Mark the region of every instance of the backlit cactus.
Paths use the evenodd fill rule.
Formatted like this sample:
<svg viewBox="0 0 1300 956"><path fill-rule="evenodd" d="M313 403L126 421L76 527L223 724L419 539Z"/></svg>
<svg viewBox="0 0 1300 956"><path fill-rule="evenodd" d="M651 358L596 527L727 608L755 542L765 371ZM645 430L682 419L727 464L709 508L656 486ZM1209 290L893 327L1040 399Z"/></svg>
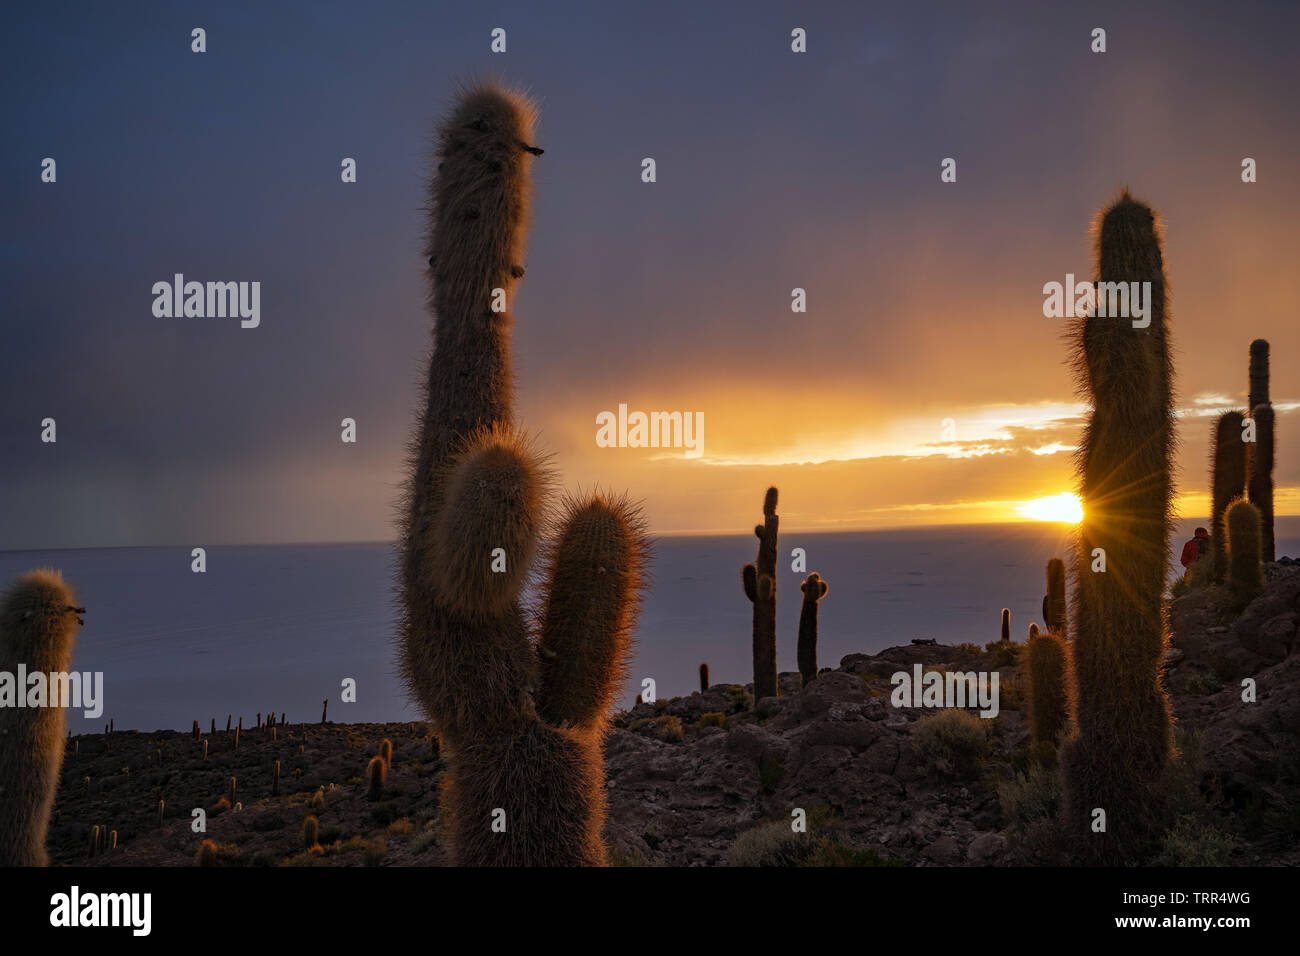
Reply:
<svg viewBox="0 0 1300 956"><path fill-rule="evenodd" d="M1258 509L1248 501L1240 498L1228 508L1226 522L1228 534L1229 557L1227 582L1231 604L1236 609L1242 609L1264 590L1264 580L1261 562L1261 517Z"/></svg>
<svg viewBox="0 0 1300 956"><path fill-rule="evenodd" d="M1010 612L1008 608L1003 608L1001 612L1001 627L1000 640L1003 642L1010 642Z"/></svg>
<svg viewBox="0 0 1300 956"><path fill-rule="evenodd" d="M46 835L65 751L66 701L60 701L61 706L0 706L0 866L47 866ZM20 665L29 673L69 672L76 633L84 609L76 608L73 593L57 571L39 570L21 576L0 598L0 672L16 674Z"/></svg>
<svg viewBox="0 0 1300 956"><path fill-rule="evenodd" d="M1076 557L1070 692L1075 728L1062 753L1065 828L1081 862L1115 864L1144 860L1164 830L1160 782L1173 751L1169 702L1160 681L1160 663L1169 643L1162 605L1167 573L1174 436L1166 292L1161 233L1152 210L1126 192L1099 217L1095 234L1096 271L1099 282L1151 282L1144 327L1127 318L1088 316L1077 325L1075 366L1093 402L1078 459L1083 510Z"/></svg>
<svg viewBox="0 0 1300 956"><path fill-rule="evenodd" d="M1211 467L1212 529L1212 548L1214 559L1214 580L1221 583L1227 571L1227 538L1225 520L1226 511L1231 502L1242 496L1245 486L1247 443L1243 441L1243 415L1237 411L1229 411L1219 416L1214 427Z"/></svg>
<svg viewBox="0 0 1300 956"><path fill-rule="evenodd" d="M775 618L776 612L776 560L778 543L779 519L777 512L778 489L772 487L767 490L763 505L764 523L755 527L755 534L759 541L756 564L745 564L742 570L742 583L744 592L753 605L752 647L755 701L779 695L778 683Z"/></svg>
<svg viewBox="0 0 1300 956"><path fill-rule="evenodd" d="M1027 669L1029 705L1028 719L1033 743L1040 748L1056 745L1067 721L1066 666L1066 646L1060 630L1052 629L1041 632L1031 624L1027 651L1028 665Z"/></svg>
<svg viewBox="0 0 1300 956"><path fill-rule="evenodd" d="M1253 413L1256 429L1256 441L1247 446L1247 491L1250 501L1259 511L1261 522L1261 556L1264 561L1271 562L1275 560L1276 552L1274 521L1274 492L1273 471L1275 464L1275 417L1271 404L1262 403L1254 407Z"/></svg>
<svg viewBox="0 0 1300 956"><path fill-rule="evenodd" d="M820 600L828 593L828 584L815 572L808 576L800 586L803 596L799 624L797 650L797 659L803 685L811 683L818 674L817 655L818 608Z"/></svg>
<svg viewBox="0 0 1300 956"><path fill-rule="evenodd" d="M541 455L514 425L509 308L522 267L529 213L534 107L523 95L483 83L465 90L439 132L440 163L431 188L432 228L428 250L436 340L426 380L426 403L412 448L403 531L401 658L406 683L436 727L446 762L443 802L451 859L463 865L603 865L604 773L601 749L608 708L626 665L648 547L639 512L623 497L599 494L562 502L558 537L545 550L544 596L535 611L524 607L522 592L543 527L552 477Z"/></svg>
<svg viewBox="0 0 1300 956"><path fill-rule="evenodd" d="M366 773L368 799L377 800L382 797L388 766L382 756L375 756L368 762Z"/></svg>
<svg viewBox="0 0 1300 956"><path fill-rule="evenodd" d="M1059 634L1064 640L1067 636L1066 571L1064 562L1059 558L1052 558L1046 564L1046 592L1044 604L1044 624L1047 630Z"/></svg>
<svg viewBox="0 0 1300 956"><path fill-rule="evenodd" d="M708 691L710 685L709 680L709 667L707 662L702 662L699 666L700 693L704 693Z"/></svg>

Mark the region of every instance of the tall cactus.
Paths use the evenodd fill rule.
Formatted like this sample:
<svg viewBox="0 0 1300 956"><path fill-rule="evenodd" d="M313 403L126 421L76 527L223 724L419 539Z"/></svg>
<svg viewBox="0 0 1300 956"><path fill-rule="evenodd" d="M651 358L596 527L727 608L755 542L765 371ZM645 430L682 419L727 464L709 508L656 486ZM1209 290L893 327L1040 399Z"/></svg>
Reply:
<svg viewBox="0 0 1300 956"><path fill-rule="evenodd" d="M1065 640L1068 627L1066 597L1066 570L1063 560L1054 557L1046 563L1046 592L1044 606L1044 624L1047 630L1058 634Z"/></svg>
<svg viewBox="0 0 1300 956"><path fill-rule="evenodd" d="M1163 823L1159 782L1173 751L1169 702L1160 681L1160 662L1169 642L1162 606L1168 558L1174 437L1171 383L1173 372L1167 339L1167 308L1161 232L1151 208L1125 193L1098 218L1094 235L1098 282L1151 282L1146 326L1138 328L1125 318L1091 316L1079 322L1075 366L1093 403L1079 458L1083 519L1079 529L1073 626L1071 695L1076 729L1062 753L1065 827L1082 861L1114 864L1143 859L1159 836Z"/></svg>
<svg viewBox="0 0 1300 956"><path fill-rule="evenodd" d="M43 706L0 706L0 866L47 866L46 835L65 750L66 700L56 701L51 693ZM39 570L23 575L0 597L0 671L15 676L20 665L30 674L67 673L70 669L76 630L84 609L75 607L72 591L57 571ZM15 687L18 694L28 694L27 686Z"/></svg>
<svg viewBox="0 0 1300 956"><path fill-rule="evenodd" d="M402 567L401 667L409 689L435 725L448 766L443 803L452 860L462 865L604 865L604 772L601 746L609 706L629 652L648 544L639 512L622 497L598 494L562 502L558 539L545 550L545 594L538 609L525 609L522 593L543 526L552 477L539 452L512 424L511 311L493 308L510 301L522 269L531 190L530 173L535 107L526 97L491 83L465 89L439 131L440 163L432 184L429 254L435 341L426 383L427 401L412 448L412 475L406 490Z"/></svg>
<svg viewBox="0 0 1300 956"><path fill-rule="evenodd" d="M1005 643L1010 641L1010 612L1008 608L1003 608L1001 612L1001 620L1000 641Z"/></svg>
<svg viewBox="0 0 1300 956"><path fill-rule="evenodd" d="M1261 521L1261 554L1264 561L1271 562L1275 560L1276 552L1274 521L1274 492L1273 471L1275 464L1275 420L1272 405L1265 402L1253 406L1253 416L1256 428L1256 441L1248 445L1247 456L1247 489L1249 500L1259 510Z"/></svg>
<svg viewBox="0 0 1300 956"><path fill-rule="evenodd" d="M1215 582L1222 582L1227 570L1227 533L1225 515L1230 503L1244 494L1248 443L1243 441L1243 415L1236 410L1221 414L1215 424L1213 439L1211 469L1212 527L1212 545L1214 576Z"/></svg>
<svg viewBox="0 0 1300 956"><path fill-rule="evenodd" d="M753 605L753 650L754 698L756 702L765 697L777 696L779 692L777 671L775 615L776 609L776 564L779 518L776 512L778 490L771 486L766 493L763 506L764 524L754 526L755 534L759 541L756 564L745 564L742 570L742 581L744 592Z"/></svg>
<svg viewBox="0 0 1300 956"><path fill-rule="evenodd" d="M803 686L807 685L815 679L818 673L817 651L818 606L820 601L828 592L828 584L815 572L808 576L800 586L803 596L799 625L797 649L797 658Z"/></svg>

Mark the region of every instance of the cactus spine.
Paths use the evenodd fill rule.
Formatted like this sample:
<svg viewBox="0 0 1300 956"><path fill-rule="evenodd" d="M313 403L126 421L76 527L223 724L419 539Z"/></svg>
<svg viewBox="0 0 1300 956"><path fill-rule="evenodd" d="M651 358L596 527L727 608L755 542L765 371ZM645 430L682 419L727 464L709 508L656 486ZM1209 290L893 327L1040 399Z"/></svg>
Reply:
<svg viewBox="0 0 1300 956"><path fill-rule="evenodd" d="M604 772L601 746L609 707L629 651L647 543L639 515L625 499L597 494L563 503L558 536L544 553L547 585L535 619L537 646L529 641L534 617L521 604L521 594L543 523L551 476L538 452L514 427L509 311L492 307L501 300L509 305L522 268L529 213L534 105L522 96L487 83L464 90L439 134L441 160L431 190L432 224L429 254L436 341L426 383L426 404L412 448L412 474L406 490L402 567L401 664L406 683L436 727L448 765L443 799L452 860L466 865L604 865ZM497 808L504 812L505 831L492 832Z"/></svg>
<svg viewBox="0 0 1300 956"><path fill-rule="evenodd" d="M1064 562L1059 558L1052 558L1046 564L1046 599L1044 605L1044 623L1047 630L1058 634L1064 639L1067 633L1066 572Z"/></svg>
<svg viewBox="0 0 1300 956"><path fill-rule="evenodd" d="M755 527L755 534L759 541L756 564L746 564L742 570L742 581L744 592L753 605L752 642L755 702L779 694L777 668L775 626L776 600L776 560L778 541L779 518L776 512L779 491L771 486L766 493L763 506L764 523Z"/></svg>
<svg viewBox="0 0 1300 956"><path fill-rule="evenodd" d="M0 866L47 866L46 835L65 750L66 706L1 706L0 715L0 797L4 807L0 814ZM16 674L20 665L29 673L67 672L71 669L74 635L84 609L74 607L73 593L58 572L42 570L22 575L0 598L0 672ZM25 686L16 692L29 693Z"/></svg>
<svg viewBox="0 0 1300 956"><path fill-rule="evenodd" d="M800 586L803 596L799 625L797 649L797 658L803 686L806 686L816 678L818 672L817 659L817 633L819 601L828 593L828 584L815 572L810 574Z"/></svg>
<svg viewBox="0 0 1300 956"><path fill-rule="evenodd" d="M1227 523L1229 546L1229 561L1228 584L1232 607L1242 609L1264 590L1264 581L1261 563L1261 518L1259 510L1249 501L1240 498L1228 508Z"/></svg>
<svg viewBox="0 0 1300 956"><path fill-rule="evenodd" d="M1100 282L1151 282L1147 327L1138 328L1124 318L1091 316L1078 323L1075 365L1093 400L1079 461L1084 516L1079 529L1073 623L1071 701L1076 727L1062 754L1065 825L1082 861L1113 864L1142 860L1160 834L1163 820L1159 780L1173 752L1169 701L1160 682L1160 662L1169 642L1162 607L1170 530L1171 460L1174 441L1171 383L1173 372L1167 341L1167 308L1161 232L1151 208L1125 193L1100 216L1095 233L1096 274ZM1097 809L1105 812L1106 832L1094 832ZM1100 569L1094 549L1103 549L1106 571Z"/></svg>

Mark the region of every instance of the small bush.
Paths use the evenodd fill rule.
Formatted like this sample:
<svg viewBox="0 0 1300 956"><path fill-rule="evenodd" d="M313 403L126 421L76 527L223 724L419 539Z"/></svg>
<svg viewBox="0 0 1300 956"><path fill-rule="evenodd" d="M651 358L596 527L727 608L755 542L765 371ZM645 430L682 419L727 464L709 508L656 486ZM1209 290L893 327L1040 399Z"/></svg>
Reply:
<svg viewBox="0 0 1300 956"><path fill-rule="evenodd" d="M718 727L724 729L727 727L727 716L721 712L708 712L701 715L699 722L700 727Z"/></svg>
<svg viewBox="0 0 1300 956"><path fill-rule="evenodd" d="M955 646L954 650L963 653L977 655L983 653L982 649L975 643L968 642L964 642Z"/></svg>
<svg viewBox="0 0 1300 956"><path fill-rule="evenodd" d="M1160 853L1152 863L1157 866L1226 866L1230 864L1232 854L1236 847L1235 838L1216 827L1187 820L1183 820L1167 833Z"/></svg>
<svg viewBox="0 0 1300 956"><path fill-rule="evenodd" d="M912 729L913 740L925 762L934 770L942 775L964 779L973 779L977 777L988 750L986 721L963 710L950 709L919 721Z"/></svg>
<svg viewBox="0 0 1300 956"><path fill-rule="evenodd" d="M369 867L378 867L386 855L387 848L385 840L381 838L376 838L368 843L363 853L363 865Z"/></svg>
<svg viewBox="0 0 1300 956"><path fill-rule="evenodd" d="M1009 641L994 641L986 645L986 650L993 654L993 668L999 668L1017 665L1022 645Z"/></svg>
<svg viewBox="0 0 1300 956"><path fill-rule="evenodd" d="M674 743L681 743L685 739L680 718L674 715L664 715L654 719L656 734L661 740Z"/></svg>

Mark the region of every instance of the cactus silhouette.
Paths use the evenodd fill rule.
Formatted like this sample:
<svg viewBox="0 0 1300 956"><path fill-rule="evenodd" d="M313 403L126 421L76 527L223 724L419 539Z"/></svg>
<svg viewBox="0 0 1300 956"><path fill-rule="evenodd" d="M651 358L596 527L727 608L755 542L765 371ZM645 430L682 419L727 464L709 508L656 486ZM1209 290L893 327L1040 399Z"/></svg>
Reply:
<svg viewBox="0 0 1300 956"><path fill-rule="evenodd" d="M1097 220L1094 235L1097 279L1103 282L1150 282L1149 323L1140 329L1124 318L1089 316L1077 324L1075 368L1093 403L1078 459L1083 509L1076 557L1070 692L1075 729L1062 752L1065 827L1081 862L1116 864L1141 860L1150 852L1165 823L1159 783L1173 750L1169 702L1160 681L1160 662L1169 642L1161 604L1167 571L1174 436L1171 390L1173 372L1167 339L1167 306L1161 230L1151 209L1125 192ZM1096 831L1097 809L1105 813L1105 832ZM1101 549L1106 564L1098 564L1094 549Z"/></svg>
<svg viewBox="0 0 1300 956"><path fill-rule="evenodd" d="M0 866L47 866L46 834L64 755L67 700L60 706L0 707L0 801ZM19 577L0 599L0 672L16 674L20 665L30 673L69 672L81 608L75 607L74 594L57 571L38 570ZM18 693L29 693L25 686ZM45 703L54 704L52 696Z"/></svg>
<svg viewBox="0 0 1300 956"><path fill-rule="evenodd" d="M1212 545L1214 560L1214 580L1221 583L1227 571L1227 536L1224 521L1226 511L1231 502L1240 497L1245 489L1247 443L1242 441L1243 427L1243 415L1235 410L1221 414L1215 424L1213 439L1211 468L1212 528Z"/></svg>
<svg viewBox="0 0 1300 956"><path fill-rule="evenodd" d="M367 766L366 776L368 789L367 794L369 799L377 800L382 797L388 766L382 756L376 756L371 758Z"/></svg>
<svg viewBox="0 0 1300 956"><path fill-rule="evenodd" d="M379 755L387 764L391 765L392 761L392 743L387 737L381 740L379 751Z"/></svg>
<svg viewBox="0 0 1300 956"><path fill-rule="evenodd" d="M549 524L545 507L553 479L544 458L514 425L510 303L522 269L530 200L535 107L523 96L490 83L466 88L438 132L440 160L431 188L430 270L435 347L428 365L425 405L412 447L403 518L401 666L408 688L436 727L446 765L442 805L451 860L462 865L604 865L604 773L601 746L610 703L626 666L649 545L639 513L625 498L598 493L562 501L557 534L543 551L541 606L528 609L521 597L541 534Z"/></svg>
<svg viewBox="0 0 1300 956"><path fill-rule="evenodd" d="M1003 608L1001 612L1001 627L1000 640L1003 642L1010 642L1010 612L1008 608Z"/></svg>
<svg viewBox="0 0 1300 956"><path fill-rule="evenodd" d="M700 692L704 693L708 691L710 685L709 680L709 667L707 662L702 662L699 667Z"/></svg>
<svg viewBox="0 0 1300 956"><path fill-rule="evenodd" d="M309 850L318 845L318 818L312 814L304 818L302 832L302 841L304 849Z"/></svg>
<svg viewBox="0 0 1300 956"><path fill-rule="evenodd" d="M771 486L766 493L763 506L764 523L755 527L755 534L759 542L756 564L745 564L742 570L743 591L753 604L753 647L754 701L778 695L775 618L776 608L776 564L779 518L776 513L778 490Z"/></svg>
<svg viewBox="0 0 1300 956"><path fill-rule="evenodd" d="M1261 521L1261 556L1264 561L1271 562L1275 560L1276 554L1274 523L1274 494L1273 471L1275 464L1275 419L1272 404L1262 403L1253 407L1253 416L1256 427L1256 441L1247 445L1247 491L1250 502L1259 510Z"/></svg>
<svg viewBox="0 0 1300 956"><path fill-rule="evenodd" d="M1229 561L1228 584L1231 605L1236 609L1242 609L1264 590L1264 580L1261 562L1261 516L1259 510L1247 500L1239 499L1228 508L1226 521L1228 533Z"/></svg>
<svg viewBox="0 0 1300 956"><path fill-rule="evenodd" d="M1028 718L1033 742L1040 747L1047 745L1056 745L1067 720L1066 667L1067 662L1065 642L1059 630L1053 629L1041 632L1031 624L1027 653L1028 658L1029 708Z"/></svg>
<svg viewBox="0 0 1300 956"><path fill-rule="evenodd" d="M1065 639L1067 635L1066 570L1064 563L1060 558L1052 558L1046 564L1046 585L1047 589L1044 604L1044 625L1048 631L1053 631Z"/></svg>
<svg viewBox="0 0 1300 956"><path fill-rule="evenodd" d="M1253 409L1259 405L1270 403L1270 366L1269 355L1270 347L1268 341L1263 339L1257 339L1251 342L1249 349L1249 378L1248 407Z"/></svg>
<svg viewBox="0 0 1300 956"><path fill-rule="evenodd" d="M818 673L817 658L817 641L818 607L819 602L828 592L828 584L815 572L808 576L800 586L803 596L799 625L797 649L797 660L804 687L815 679Z"/></svg>

